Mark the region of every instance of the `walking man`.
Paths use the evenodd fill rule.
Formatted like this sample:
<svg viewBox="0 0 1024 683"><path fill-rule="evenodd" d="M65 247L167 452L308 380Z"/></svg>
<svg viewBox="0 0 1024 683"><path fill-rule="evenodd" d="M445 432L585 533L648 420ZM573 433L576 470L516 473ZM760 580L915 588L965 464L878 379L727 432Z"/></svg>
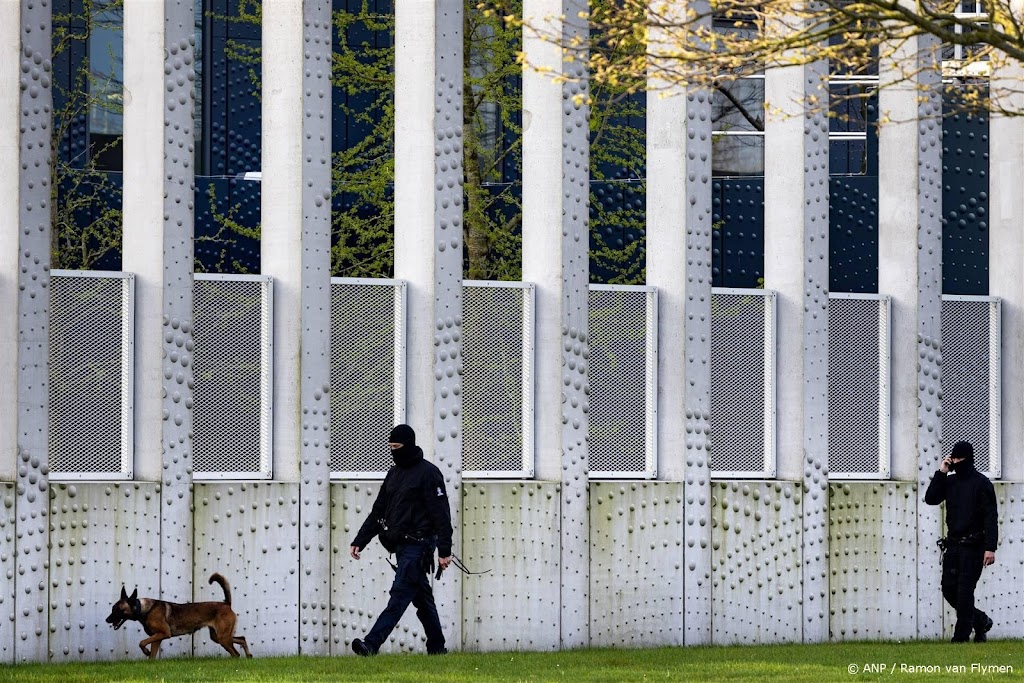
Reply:
<svg viewBox="0 0 1024 683"><path fill-rule="evenodd" d="M974 448L965 440L954 445L950 455L943 459L925 494L925 502L931 506L946 502L946 537L939 541L943 551L941 588L944 598L956 610L957 619L952 642L967 642L973 629L975 642L985 642L993 624L993 620L975 606L975 589L984 567L995 563L995 552L998 540L996 499L992 482L974 468Z"/></svg>
<svg viewBox="0 0 1024 683"><path fill-rule="evenodd" d="M425 629L427 654L446 654L445 641L428 576L432 570L434 550L438 551L440 569L446 569L451 562L453 533L449 505L443 476L436 466L424 459L422 450L415 444L415 432L410 426L401 423L391 431L388 444L395 464L387 473L368 517L362 525L350 547L350 555L358 561L361 551L377 535L383 546L398 559L388 604L364 639L353 639L352 650L362 657L376 654L410 604L415 606L417 616Z"/></svg>

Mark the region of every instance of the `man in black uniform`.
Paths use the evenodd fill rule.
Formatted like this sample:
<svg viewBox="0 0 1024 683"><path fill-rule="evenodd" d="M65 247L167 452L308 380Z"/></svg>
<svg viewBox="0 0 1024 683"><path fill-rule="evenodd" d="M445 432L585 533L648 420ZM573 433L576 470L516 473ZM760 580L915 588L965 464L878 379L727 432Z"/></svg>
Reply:
<svg viewBox="0 0 1024 683"><path fill-rule="evenodd" d="M975 606L974 590L984 567L994 564L998 538L997 523L997 504L993 486L990 480L975 469L973 447L969 442L961 441L955 444L950 455L942 460L939 471L934 475L925 495L925 502L934 506L946 501L946 536L940 543L944 549L941 588L946 601L957 611L957 619L952 642L967 642L973 629L975 642L985 642L993 624L993 620Z"/></svg>
<svg viewBox="0 0 1024 683"><path fill-rule="evenodd" d="M427 654L443 654L447 652L439 618L428 577L432 567L435 546L438 552L440 569L446 569L451 562L453 533L449 505L443 476L436 466L424 459L422 451L415 443L415 432L410 426L402 424L390 431L389 444L395 464L388 472L368 517L359 530L350 547L350 555L358 561L362 549L377 535L383 546L397 557L397 566L388 604L366 637L352 640L352 649L357 655L368 656L376 654L410 604L415 605L417 616L425 628Z"/></svg>

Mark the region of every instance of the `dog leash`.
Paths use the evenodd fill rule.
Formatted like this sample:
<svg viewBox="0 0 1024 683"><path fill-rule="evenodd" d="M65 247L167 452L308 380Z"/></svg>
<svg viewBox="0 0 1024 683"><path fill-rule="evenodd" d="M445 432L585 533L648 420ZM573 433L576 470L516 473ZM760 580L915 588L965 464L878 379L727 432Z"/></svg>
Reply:
<svg viewBox="0 0 1024 683"><path fill-rule="evenodd" d="M487 570L474 572L469 570L458 556L453 553L451 556L452 560L451 564L467 575L480 575L488 573L492 570L487 568ZM444 570L441 566L438 566L435 576L435 580L440 580L441 577Z"/></svg>
<svg viewBox="0 0 1024 683"><path fill-rule="evenodd" d="M469 570L458 556L453 553L451 556L452 560L451 565L455 567L467 575L481 575L491 572L491 569L475 572ZM435 574L435 580L440 580L444 570L439 564ZM392 562L389 557L385 557L385 561L390 565L393 571L397 573L397 564ZM433 562L433 558L431 556L431 566Z"/></svg>

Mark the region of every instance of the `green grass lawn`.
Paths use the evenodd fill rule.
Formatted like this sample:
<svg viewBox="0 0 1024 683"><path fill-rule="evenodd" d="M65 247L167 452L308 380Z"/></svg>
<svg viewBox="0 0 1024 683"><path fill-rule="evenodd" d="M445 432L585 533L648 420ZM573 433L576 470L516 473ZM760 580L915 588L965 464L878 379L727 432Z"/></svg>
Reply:
<svg viewBox="0 0 1024 683"><path fill-rule="evenodd" d="M840 681L991 681L1024 680L1024 641L1007 640L978 644L953 645L945 642L873 643L840 643L809 645L635 649L597 649L544 653L455 653L440 657L407 654L383 655L368 659L352 657L293 657L232 660L228 657L148 661L139 656L123 662L58 664L0 665L0 681L67 683L86 681L242 681L246 682L323 681L421 682L426 681L474 682L569 681L573 683L635 681L766 681L807 682Z"/></svg>

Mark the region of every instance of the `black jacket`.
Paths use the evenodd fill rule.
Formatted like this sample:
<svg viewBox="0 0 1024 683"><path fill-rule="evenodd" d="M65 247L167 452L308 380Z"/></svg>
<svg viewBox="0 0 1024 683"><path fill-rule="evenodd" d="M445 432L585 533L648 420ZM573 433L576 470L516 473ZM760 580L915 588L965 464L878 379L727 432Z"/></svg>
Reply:
<svg viewBox="0 0 1024 683"><path fill-rule="evenodd" d="M417 446L407 446L392 453L396 463L387 473L368 517L362 525L351 545L363 549L374 536L380 535L381 543L391 552L395 547L412 539L425 539L437 535L438 557L449 557L452 551L452 531L450 510L443 476L437 467L423 458L422 450Z"/></svg>
<svg viewBox="0 0 1024 683"><path fill-rule="evenodd" d="M970 461L960 463L955 474L945 474L939 471L934 475L925 494L925 502L930 505L937 505L946 501L946 518L947 536L951 538L961 538L979 533L983 535L985 550L995 552L998 542L997 505L993 484L989 479L975 469Z"/></svg>

